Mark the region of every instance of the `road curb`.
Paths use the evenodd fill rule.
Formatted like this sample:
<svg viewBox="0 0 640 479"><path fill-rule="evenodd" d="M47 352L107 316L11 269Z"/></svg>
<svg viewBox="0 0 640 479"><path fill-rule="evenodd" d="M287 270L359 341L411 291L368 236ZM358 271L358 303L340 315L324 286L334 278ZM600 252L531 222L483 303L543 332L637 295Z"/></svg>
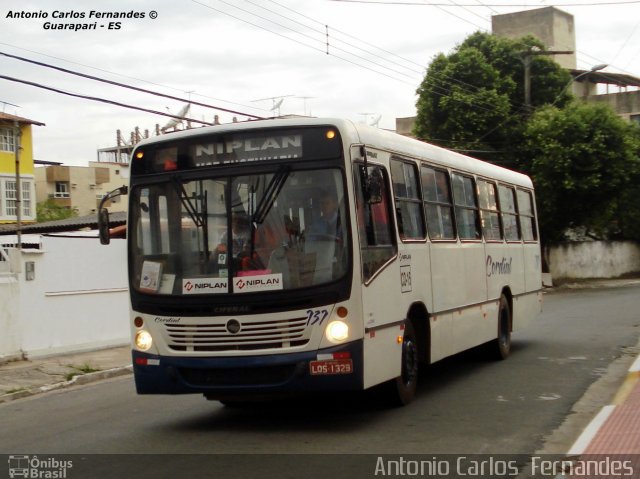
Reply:
<svg viewBox="0 0 640 479"><path fill-rule="evenodd" d="M628 370L627 375L611 401L611 403L602 407L575 442L566 454L568 457L581 456L594 439L611 414L614 412L615 408L623 404L640 379L640 354Z"/></svg>
<svg viewBox="0 0 640 479"><path fill-rule="evenodd" d="M51 391L61 389L72 387L78 385L82 385L124 375L132 374L133 369L131 364L126 366L114 368L90 373L76 375L70 380L19 391L8 394L0 395L0 403L2 403L24 398Z"/></svg>

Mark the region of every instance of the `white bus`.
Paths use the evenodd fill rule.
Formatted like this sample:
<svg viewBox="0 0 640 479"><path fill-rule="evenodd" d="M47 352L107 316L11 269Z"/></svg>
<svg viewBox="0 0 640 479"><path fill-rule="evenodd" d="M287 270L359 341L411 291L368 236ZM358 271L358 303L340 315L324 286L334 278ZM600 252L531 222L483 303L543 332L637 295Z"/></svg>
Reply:
<svg viewBox="0 0 640 479"><path fill-rule="evenodd" d="M265 395L300 392L361 390L384 383L391 400L404 405L415 397L418 367L485 343L497 358L508 357L512 335L541 311L541 260L532 183L527 176L396 134L342 120L305 118L245 122L183 131L141 141L132 154L129 196L128 245L133 367L138 394L201 393L210 400L240 401Z"/></svg>

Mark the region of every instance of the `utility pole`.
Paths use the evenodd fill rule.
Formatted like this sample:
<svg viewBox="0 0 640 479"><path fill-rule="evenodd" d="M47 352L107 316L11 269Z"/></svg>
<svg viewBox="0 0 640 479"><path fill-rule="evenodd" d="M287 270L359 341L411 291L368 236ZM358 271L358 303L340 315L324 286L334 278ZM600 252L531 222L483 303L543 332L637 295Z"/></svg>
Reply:
<svg viewBox="0 0 640 479"><path fill-rule="evenodd" d="M527 114L531 112L531 64L533 56L545 55L568 54L573 54L573 51L544 51L535 46L531 46L525 51L521 53L521 57L524 67L524 103Z"/></svg>
<svg viewBox="0 0 640 479"><path fill-rule="evenodd" d="M21 199L22 195L20 172L20 147L21 131L19 122L15 119L14 124L15 129L14 132L15 163L15 179L16 183L15 192L16 217L17 223L16 227L17 239L17 249L21 251L22 242L21 233L22 203Z"/></svg>

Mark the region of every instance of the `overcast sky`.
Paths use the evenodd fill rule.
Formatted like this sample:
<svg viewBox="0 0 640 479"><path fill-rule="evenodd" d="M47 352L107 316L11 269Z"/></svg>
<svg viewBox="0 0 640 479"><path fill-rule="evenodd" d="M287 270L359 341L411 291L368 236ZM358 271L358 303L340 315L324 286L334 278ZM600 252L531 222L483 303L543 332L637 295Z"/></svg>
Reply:
<svg viewBox="0 0 640 479"><path fill-rule="evenodd" d="M505 0L469 0L432 0L432 4L454 3L476 6L456 7L354 3L324 0L91 0L81 1L3 1L0 7L0 51L95 76L252 115L273 116L274 98L284 98L279 113L342 117L370 123L379 118L379 127L394 129L395 118L415 115L415 92L432 57L440 52L447 53L474 31L490 31L492 15L550 6L547 2ZM0 78L0 111L44 122L46 126L34 128L35 159L80 166L96 159L96 149L115 146L117 128L126 136L135 128L154 130L156 123L163 127L170 118L67 96ZM610 65L606 71L640 75L640 3L601 5L595 0L566 0L555 5L575 16L578 68L588 69L602 62ZM101 83L0 56L0 74L77 94L99 97L158 111L178 113L183 103ZM210 122L217 113L222 123L247 117L194 106L188 116ZM90 17L90 12L133 12L144 13L144 18L114 20ZM95 25L93 29L77 31L45 29L45 22ZM70 15L84 14L84 18L54 18L60 12ZM22 12L35 14L33 18L14 18ZM120 29L109 29L109 22L120 22ZM591 6L565 6L569 3L587 3Z"/></svg>

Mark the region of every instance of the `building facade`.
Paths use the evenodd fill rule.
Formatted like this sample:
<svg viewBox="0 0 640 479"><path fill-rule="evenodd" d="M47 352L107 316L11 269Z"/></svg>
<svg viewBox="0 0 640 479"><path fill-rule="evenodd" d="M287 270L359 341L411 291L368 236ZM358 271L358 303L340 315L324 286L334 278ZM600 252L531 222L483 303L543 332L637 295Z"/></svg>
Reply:
<svg viewBox="0 0 640 479"><path fill-rule="evenodd" d="M36 202L34 176L34 165L32 141L32 125L44 126L43 123L4 113L0 113L0 223L16 223L18 219L18 205L20 209L21 222L28 223L36 221ZM20 201L17 201L17 188L16 167L18 163L21 195Z"/></svg>
<svg viewBox="0 0 640 479"><path fill-rule="evenodd" d="M128 183L128 164L116 163L90 162L88 167L59 165L35 168L35 175L36 198L39 203L51 200L58 206L71 209L79 216L89 215L97 212L98 205L105 194L112 190ZM112 212L119 211L126 211L127 203L125 198L117 197L106 205Z"/></svg>

